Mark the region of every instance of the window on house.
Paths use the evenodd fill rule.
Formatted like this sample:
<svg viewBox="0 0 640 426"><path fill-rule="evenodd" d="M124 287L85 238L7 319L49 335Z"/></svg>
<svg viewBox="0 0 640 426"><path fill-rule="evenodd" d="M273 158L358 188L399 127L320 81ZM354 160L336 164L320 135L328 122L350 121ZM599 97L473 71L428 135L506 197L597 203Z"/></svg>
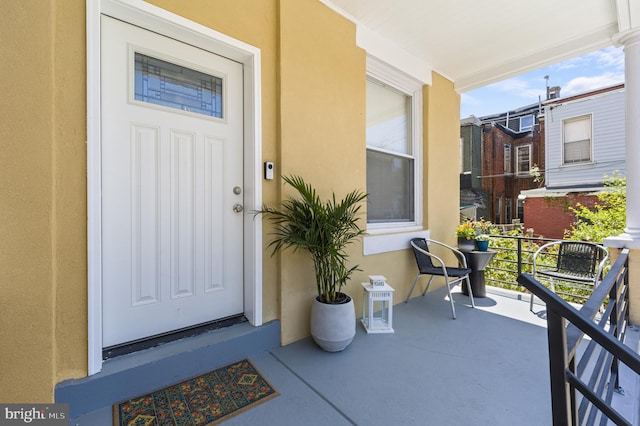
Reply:
<svg viewBox="0 0 640 426"><path fill-rule="evenodd" d="M505 223L510 223L512 218L512 199L510 198L505 198Z"/></svg>
<svg viewBox="0 0 640 426"><path fill-rule="evenodd" d="M518 198L517 201L517 218L521 221L519 222L524 223L524 204L525 200L523 199Z"/></svg>
<svg viewBox="0 0 640 426"><path fill-rule="evenodd" d="M516 164L516 174L519 176L528 176L530 171L531 165L531 145L525 145L516 147L516 155L517 159Z"/></svg>
<svg viewBox="0 0 640 426"><path fill-rule="evenodd" d="M526 115L528 116L520 117L519 128L520 128L520 132L528 131L532 129L533 128L534 120L534 116L532 115Z"/></svg>
<svg viewBox="0 0 640 426"><path fill-rule="evenodd" d="M385 83L377 78L368 75L366 86L366 120L367 194L367 216L368 228L381 228L389 226L399 226L417 223L417 204L416 175L417 171L416 156L417 139L415 121L417 116L414 110L416 106L415 93L410 93Z"/></svg>
<svg viewBox="0 0 640 426"><path fill-rule="evenodd" d="M592 133L591 114L579 117L568 119L563 121L563 164L574 164L592 161L591 154L591 145Z"/></svg>
<svg viewBox="0 0 640 426"><path fill-rule="evenodd" d="M507 174L511 174L512 172L512 166L511 149L511 145L509 144L505 144L504 147L504 173Z"/></svg>
<svg viewBox="0 0 640 426"><path fill-rule="evenodd" d="M460 161L459 166L460 172L461 174L465 172L466 171L464 167L465 160L464 149L464 142L465 142L464 138L460 138L460 151L459 155Z"/></svg>

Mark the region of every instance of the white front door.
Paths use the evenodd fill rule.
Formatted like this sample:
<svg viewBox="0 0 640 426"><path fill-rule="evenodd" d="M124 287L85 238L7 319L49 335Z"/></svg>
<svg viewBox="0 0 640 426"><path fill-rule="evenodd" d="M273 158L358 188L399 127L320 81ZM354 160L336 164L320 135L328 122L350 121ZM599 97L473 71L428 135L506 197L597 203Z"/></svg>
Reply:
<svg viewBox="0 0 640 426"><path fill-rule="evenodd" d="M103 16L101 33L102 181L102 220L103 348L242 313L243 309L243 121L242 65L179 41Z"/></svg>

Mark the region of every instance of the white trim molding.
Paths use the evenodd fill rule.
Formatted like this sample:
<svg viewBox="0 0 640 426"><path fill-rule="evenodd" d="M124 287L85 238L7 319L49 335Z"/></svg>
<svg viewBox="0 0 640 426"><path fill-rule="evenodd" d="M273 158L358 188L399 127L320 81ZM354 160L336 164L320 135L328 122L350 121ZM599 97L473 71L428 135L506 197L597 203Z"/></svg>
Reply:
<svg viewBox="0 0 640 426"><path fill-rule="evenodd" d="M393 242L394 234L411 232L422 230L423 208L423 199L424 195L422 186L423 176L423 165L421 161L423 157L423 98L422 94L423 82L403 72L397 68L367 53L367 59L366 63L367 75L411 97L412 147L412 156L415 162L414 185L414 210L415 220L411 222L392 222L375 224L367 223L367 232L376 236L368 241L376 241L382 251L373 248L374 253L397 250ZM385 245L383 241L388 236L382 234L387 234L391 240L387 250L382 250Z"/></svg>
<svg viewBox="0 0 640 426"><path fill-rule="evenodd" d="M378 58L385 63L392 64L399 70L426 85L431 85L433 67L422 59L405 51L402 47L392 42L378 33L370 29L357 20L354 16L350 14L330 1L324 0L320 0L324 5L356 25L356 45L365 50L367 54Z"/></svg>
<svg viewBox="0 0 640 426"><path fill-rule="evenodd" d="M427 230L420 230L420 231L397 233L398 234L375 235L368 235L363 237L363 252L364 256L408 249L410 248L410 240L414 238L430 238L430 232Z"/></svg>
<svg viewBox="0 0 640 426"><path fill-rule="evenodd" d="M416 80L423 85L432 85L432 67L422 60L408 53L398 46L375 32L360 24L357 24L356 31L356 42L357 46L362 48L368 53L368 62L372 56L387 64L391 64L412 79Z"/></svg>
<svg viewBox="0 0 640 426"><path fill-rule="evenodd" d="M262 204L261 153L262 149L261 118L261 55L259 49L175 14L140 0L86 0L87 112L88 262L88 375L98 373L102 367L102 315L101 166L100 52L100 15L106 15L123 21L170 37L236 61L243 64L244 90L244 192L245 215L244 244L244 314L253 326L262 326L262 223L253 219L251 212L260 209Z"/></svg>

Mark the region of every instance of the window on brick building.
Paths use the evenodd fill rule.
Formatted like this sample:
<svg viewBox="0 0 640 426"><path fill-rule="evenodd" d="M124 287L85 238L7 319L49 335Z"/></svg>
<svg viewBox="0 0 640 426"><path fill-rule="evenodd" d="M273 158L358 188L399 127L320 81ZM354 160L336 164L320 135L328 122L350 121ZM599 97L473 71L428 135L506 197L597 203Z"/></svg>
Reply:
<svg viewBox="0 0 640 426"><path fill-rule="evenodd" d="M528 176L531 168L531 145L524 145L516 147L516 174L519 176Z"/></svg>
<svg viewBox="0 0 640 426"><path fill-rule="evenodd" d="M524 201L526 200L518 198L517 201L517 218L521 221L519 222L524 223Z"/></svg>
<svg viewBox="0 0 640 426"><path fill-rule="evenodd" d="M511 174L512 172L512 166L511 149L511 145L509 144L505 144L504 147L504 173L507 174Z"/></svg>
<svg viewBox="0 0 640 426"><path fill-rule="evenodd" d="M591 140L592 138L592 132L591 115L586 115L565 120L563 120L563 164L574 164L578 163L591 162L592 146Z"/></svg>

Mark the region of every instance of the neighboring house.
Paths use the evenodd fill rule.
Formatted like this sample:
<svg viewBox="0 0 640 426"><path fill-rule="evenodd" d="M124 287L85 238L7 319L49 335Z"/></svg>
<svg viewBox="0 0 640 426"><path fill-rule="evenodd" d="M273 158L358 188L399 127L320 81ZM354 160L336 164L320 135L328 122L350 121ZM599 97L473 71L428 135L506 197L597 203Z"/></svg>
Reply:
<svg viewBox="0 0 640 426"><path fill-rule="evenodd" d="M621 84L569 97L544 102L546 157L546 167L540 171L544 176L545 187L536 189L522 191L520 198L524 203L524 221L526 229L533 229L534 234L550 238L562 238L565 230L569 230L575 218L568 207L579 203L591 207L597 199L597 193L602 189L606 176L611 176L617 172L624 176L626 172L625 161L625 86Z"/></svg>
<svg viewBox="0 0 640 426"><path fill-rule="evenodd" d="M461 214L467 218L476 219L483 217L488 218L489 216L488 206L490 205L487 194L482 190L482 130L480 126L480 120L474 116L461 120L460 135L460 206Z"/></svg>
<svg viewBox="0 0 640 426"><path fill-rule="evenodd" d="M463 198L465 194L481 194L485 200L484 207L476 212L478 218L482 217L496 224L510 224L515 220L523 220L523 207L518 198L520 191L538 186L530 172L534 166L544 168L544 135L539 118L541 107L538 103L520 109L483 117L473 120L466 119L461 122L462 154L463 173L461 177L461 208L469 202ZM473 167L473 172L467 169L469 167Z"/></svg>

